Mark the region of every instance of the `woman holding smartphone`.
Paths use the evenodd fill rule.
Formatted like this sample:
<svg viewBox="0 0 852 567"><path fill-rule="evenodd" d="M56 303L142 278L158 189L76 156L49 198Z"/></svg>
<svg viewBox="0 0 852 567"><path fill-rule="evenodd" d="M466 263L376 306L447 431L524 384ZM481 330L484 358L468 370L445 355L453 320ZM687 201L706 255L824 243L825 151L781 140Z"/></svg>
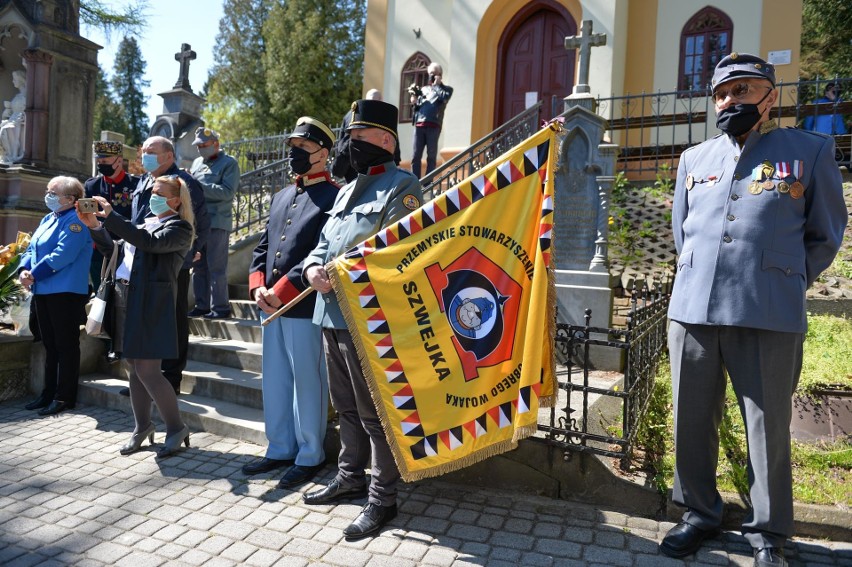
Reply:
<svg viewBox="0 0 852 567"><path fill-rule="evenodd" d="M127 364L132 408L135 420L135 429L129 441L119 449L125 455L138 451L146 437L152 445L155 427L151 421L151 401L155 403L166 425L166 441L157 453L157 457L166 457L179 450L182 443L189 447L189 430L180 417L175 392L161 372L161 359L176 358L178 346L175 305L178 273L189 250L194 236L192 207L188 188L177 175L157 177L152 190L150 209L154 216L148 217L144 225L136 226L113 211L111 204L102 197L93 197L101 209L95 213L84 213L78 209L78 217L89 229L97 247L105 256L111 254L113 243L112 233L121 239L116 274L115 300L117 348L121 348Z"/></svg>

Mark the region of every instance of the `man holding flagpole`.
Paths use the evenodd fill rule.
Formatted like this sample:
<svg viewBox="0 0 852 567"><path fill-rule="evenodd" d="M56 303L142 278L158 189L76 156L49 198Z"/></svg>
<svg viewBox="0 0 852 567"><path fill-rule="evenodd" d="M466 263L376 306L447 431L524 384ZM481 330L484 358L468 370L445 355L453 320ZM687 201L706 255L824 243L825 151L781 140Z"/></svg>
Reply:
<svg viewBox="0 0 852 567"><path fill-rule="evenodd" d="M376 100L357 100L352 104L352 120L347 128L351 135L350 161L359 176L340 190L316 247L304 261L303 279L318 292L313 319L322 329L331 400L340 418L341 451L338 460L338 473L327 487L303 496L306 504L321 505L368 495L368 501L355 521L343 530L348 541L374 535L397 514L396 499L400 475L376 410L351 336L324 266L353 246L420 207L422 196L421 184L412 173L397 168L393 158L397 143L398 108L388 103ZM367 487L365 469L372 453L371 480Z"/></svg>

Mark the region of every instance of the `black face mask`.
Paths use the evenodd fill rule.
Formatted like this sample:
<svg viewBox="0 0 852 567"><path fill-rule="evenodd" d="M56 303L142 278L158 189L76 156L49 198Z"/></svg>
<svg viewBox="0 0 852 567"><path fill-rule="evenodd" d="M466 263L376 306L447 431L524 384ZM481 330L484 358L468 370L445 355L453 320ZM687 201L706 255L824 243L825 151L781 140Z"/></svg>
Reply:
<svg viewBox="0 0 852 567"><path fill-rule="evenodd" d="M101 163L96 166L99 173L100 174L106 177L111 177L115 172L115 166L110 164Z"/></svg>
<svg viewBox="0 0 852 567"><path fill-rule="evenodd" d="M758 107L768 96L772 92L771 90L755 104L736 104L728 107L722 110L717 114L716 125L719 129L727 134L737 137L744 135L751 130L760 119L762 114Z"/></svg>
<svg viewBox="0 0 852 567"><path fill-rule="evenodd" d="M313 166L315 162L311 162L310 156L319 151L321 151L321 149L314 152L309 152L301 148L293 146L288 150L288 156L290 159L290 166L293 172L300 175L307 173Z"/></svg>
<svg viewBox="0 0 852 567"><path fill-rule="evenodd" d="M366 174L370 167L383 164L394 160L393 154L374 144L361 140L351 139L349 147L351 165L359 174Z"/></svg>

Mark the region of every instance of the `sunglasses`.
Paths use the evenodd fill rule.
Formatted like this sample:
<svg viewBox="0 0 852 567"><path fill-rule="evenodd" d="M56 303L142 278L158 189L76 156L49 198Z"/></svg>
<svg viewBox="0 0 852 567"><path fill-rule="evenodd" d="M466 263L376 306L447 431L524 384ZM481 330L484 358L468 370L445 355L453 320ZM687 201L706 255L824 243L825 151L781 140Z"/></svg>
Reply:
<svg viewBox="0 0 852 567"><path fill-rule="evenodd" d="M720 104L726 100L729 96L732 100L741 101L751 93L757 89L763 88L768 90L772 90L772 88L765 85L757 85L744 82L740 82L720 89L713 93L713 99L715 103Z"/></svg>

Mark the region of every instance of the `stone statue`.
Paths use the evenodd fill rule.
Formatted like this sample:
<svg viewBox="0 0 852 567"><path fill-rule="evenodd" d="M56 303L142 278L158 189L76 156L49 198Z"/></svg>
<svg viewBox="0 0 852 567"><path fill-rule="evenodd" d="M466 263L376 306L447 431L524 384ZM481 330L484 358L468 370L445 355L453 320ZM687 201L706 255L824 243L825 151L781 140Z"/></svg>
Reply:
<svg viewBox="0 0 852 567"><path fill-rule="evenodd" d="M9 101L5 101L0 126L0 163L10 165L23 158L24 148L24 134L26 99L26 73L20 69L12 72L13 85L20 91Z"/></svg>

